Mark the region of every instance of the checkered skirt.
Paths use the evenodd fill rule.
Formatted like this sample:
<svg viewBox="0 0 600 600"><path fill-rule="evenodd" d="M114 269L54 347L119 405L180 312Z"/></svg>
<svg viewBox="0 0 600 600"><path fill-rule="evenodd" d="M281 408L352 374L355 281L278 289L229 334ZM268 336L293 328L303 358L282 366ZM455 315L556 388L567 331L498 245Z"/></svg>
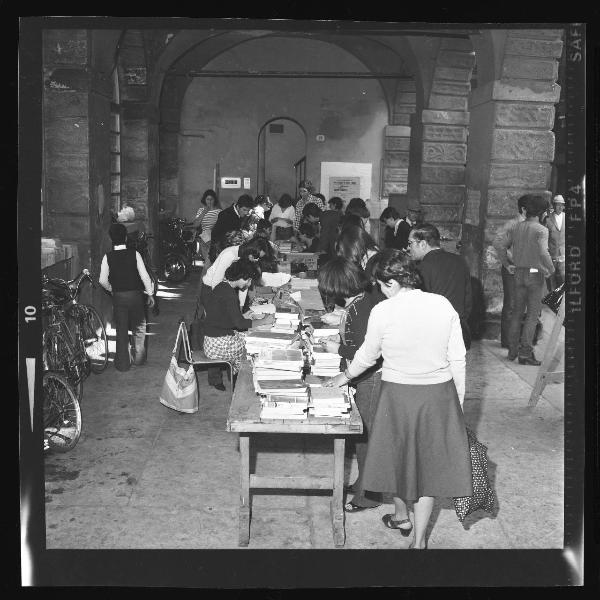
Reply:
<svg viewBox="0 0 600 600"><path fill-rule="evenodd" d="M226 360L231 362L234 374L239 372L241 361L245 353L245 336L240 332L236 331L231 335L214 337L208 336L204 336L204 353L208 358Z"/></svg>

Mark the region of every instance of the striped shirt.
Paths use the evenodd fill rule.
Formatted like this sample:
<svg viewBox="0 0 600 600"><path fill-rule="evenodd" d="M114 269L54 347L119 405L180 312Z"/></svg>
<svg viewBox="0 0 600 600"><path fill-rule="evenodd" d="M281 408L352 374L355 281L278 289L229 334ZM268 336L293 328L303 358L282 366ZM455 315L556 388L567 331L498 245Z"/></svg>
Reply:
<svg viewBox="0 0 600 600"><path fill-rule="evenodd" d="M297 231L299 229L303 215L302 214L303 208L308 204L313 203L317 205L321 210L325 210L325 206L323 202L320 198L310 194L305 200L301 198L298 201L295 207L294 227Z"/></svg>
<svg viewBox="0 0 600 600"><path fill-rule="evenodd" d="M205 207L201 207L198 211L196 215L196 219L201 218L200 225L202 229L201 237L204 242L210 241L211 237L211 232L216 222L221 209L213 209L209 210Z"/></svg>

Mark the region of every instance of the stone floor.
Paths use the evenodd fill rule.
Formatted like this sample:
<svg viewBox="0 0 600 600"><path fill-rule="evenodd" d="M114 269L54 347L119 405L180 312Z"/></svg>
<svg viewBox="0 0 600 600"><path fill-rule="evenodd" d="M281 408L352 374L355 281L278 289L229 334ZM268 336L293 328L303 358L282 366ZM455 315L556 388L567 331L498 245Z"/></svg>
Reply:
<svg viewBox="0 0 600 600"><path fill-rule="evenodd" d="M199 274L195 273L182 285L161 286L161 312L152 323L148 364L121 374L110 363L104 374L92 375L84 384L82 436L77 446L67 454L48 454L45 459L47 549L237 549L238 530L239 466L237 435L225 429L231 391L220 392L208 386L205 372L199 372L200 410L194 414L180 414L161 405L157 398L166 372L179 316L192 317ZM563 384L549 384L533 412L526 408L537 369L507 362L498 341L475 342L468 354L465 414L467 423L488 447L490 474L498 496L498 513L494 518L482 512L460 524L449 500L439 500L432 516L429 537L429 549L520 549L563 548ZM328 492L253 493L250 549L334 549L330 523ZM332 461L329 442L306 436L263 435L251 449L251 458L256 473L290 474L329 473ZM389 503L377 508L346 517L346 549L406 549L410 541L383 526L381 517L393 509ZM545 333L536 351L540 359L553 315L544 312ZM351 454L346 461L347 480L354 480L357 463Z"/></svg>

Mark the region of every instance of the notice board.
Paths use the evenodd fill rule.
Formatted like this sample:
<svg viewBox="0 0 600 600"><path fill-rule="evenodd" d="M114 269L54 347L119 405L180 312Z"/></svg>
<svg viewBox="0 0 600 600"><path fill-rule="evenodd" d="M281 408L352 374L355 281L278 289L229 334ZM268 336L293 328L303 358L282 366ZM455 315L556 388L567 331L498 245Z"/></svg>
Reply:
<svg viewBox="0 0 600 600"><path fill-rule="evenodd" d="M347 204L350 199L354 197L359 197L365 200L370 199L371 195L372 171L372 163L334 162L321 162L321 175L320 188L321 192L325 194L328 199L334 196L338 196Z"/></svg>

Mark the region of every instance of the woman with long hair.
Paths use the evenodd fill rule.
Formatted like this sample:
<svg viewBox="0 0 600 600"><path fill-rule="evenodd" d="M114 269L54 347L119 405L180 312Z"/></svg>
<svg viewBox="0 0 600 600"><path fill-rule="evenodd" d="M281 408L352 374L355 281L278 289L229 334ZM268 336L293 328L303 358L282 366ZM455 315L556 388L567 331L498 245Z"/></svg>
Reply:
<svg viewBox="0 0 600 600"><path fill-rule="evenodd" d="M408 537L414 529L414 537L409 549L427 549L426 531L436 497L465 497L473 494L470 454L462 408L465 392L465 350L459 316L445 297L420 290L421 280L417 269L406 254L392 248L378 254L372 272L387 299L372 309L364 341L345 371L327 382L325 386L342 386L359 376L383 357L381 390L371 429L361 483L364 489L393 495L395 511L382 517L384 525ZM407 502L413 504L413 522L408 515Z"/></svg>
<svg viewBox="0 0 600 600"><path fill-rule="evenodd" d="M362 198L355 197L349 201L345 211L345 216L355 215L361 219L363 224L363 228L370 234L370 212L367 207L365 202Z"/></svg>
<svg viewBox="0 0 600 600"><path fill-rule="evenodd" d="M273 226L274 241L279 240L288 240L293 234L293 225L295 218L295 210L292 197L288 194L284 193L280 198L278 203L273 206L269 219Z"/></svg>
<svg viewBox="0 0 600 600"><path fill-rule="evenodd" d="M340 354L341 359L341 368L345 369L351 362L357 350L363 343L371 310L382 298L366 293L368 279L364 271L354 263L342 257L335 257L328 261L319 271L318 278L319 290L324 297L335 298L336 303L344 308L338 334L322 341L322 344L328 352ZM355 447L358 466L358 478L348 489L353 495L353 499L344 505L346 512L356 512L379 506L382 500L381 494L365 492L361 481L367 449L367 441L378 398L381 379L381 360L349 383L356 389L355 401L363 421L363 433L359 436L352 436Z"/></svg>
<svg viewBox="0 0 600 600"><path fill-rule="evenodd" d="M336 242L335 247L336 254L349 260L364 269L369 259L379 251L379 249L375 241L363 228L356 226L348 226L341 231Z"/></svg>

